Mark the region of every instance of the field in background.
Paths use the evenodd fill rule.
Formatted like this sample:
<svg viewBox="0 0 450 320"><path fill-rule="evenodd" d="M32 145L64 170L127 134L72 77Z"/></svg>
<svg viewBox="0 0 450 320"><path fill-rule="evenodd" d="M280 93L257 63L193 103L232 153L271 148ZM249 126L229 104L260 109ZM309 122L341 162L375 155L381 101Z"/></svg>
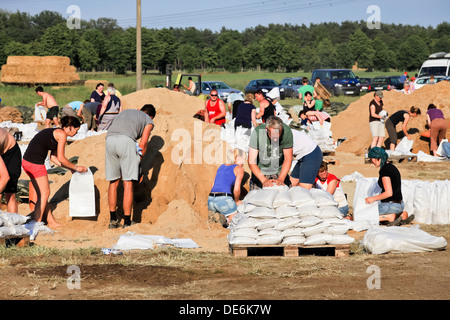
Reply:
<svg viewBox="0 0 450 320"><path fill-rule="evenodd" d="M241 72L237 73L221 72L204 72L196 71L193 73L201 73L203 81L222 81L233 87L243 91L245 87L251 80L261 78L268 78L273 79L279 82L286 77L311 77L311 73L282 73L256 72ZM0 97L2 100L1 104L5 106L25 106L32 107L42 99L35 94L34 87L29 87L7 86L0 84ZM110 72L79 72L81 80L99 80L113 82L118 90L124 95L131 93L136 91L136 78L134 73L127 73L127 75L116 75ZM54 87L48 86L43 89L54 96L60 107L72 101L89 99L92 89L82 86L74 86ZM158 86L165 86L166 76L155 73L143 74L142 81L142 85L143 89L154 88ZM372 72L358 71L354 73L360 77L374 77L382 75L400 75L400 72ZM360 98L352 96L340 96L338 97L332 97L331 101L342 103L347 105ZM281 102L283 106L292 106L300 103L299 99L287 99ZM172 84L176 79L178 72L174 72L172 76ZM183 80L183 84L187 84L187 79ZM415 74L411 71L410 75Z"/></svg>

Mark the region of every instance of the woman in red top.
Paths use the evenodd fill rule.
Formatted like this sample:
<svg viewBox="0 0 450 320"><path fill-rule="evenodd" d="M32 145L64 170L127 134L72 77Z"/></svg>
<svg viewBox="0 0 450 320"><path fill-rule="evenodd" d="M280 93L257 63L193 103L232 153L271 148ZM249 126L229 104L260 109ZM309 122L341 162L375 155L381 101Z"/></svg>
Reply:
<svg viewBox="0 0 450 320"><path fill-rule="evenodd" d="M205 114L205 122L214 123L217 125L221 125L225 123L226 121L225 119L226 111L224 102L220 99L218 98L218 94L216 90L212 90L210 94L211 98L206 101L205 106L206 111Z"/></svg>

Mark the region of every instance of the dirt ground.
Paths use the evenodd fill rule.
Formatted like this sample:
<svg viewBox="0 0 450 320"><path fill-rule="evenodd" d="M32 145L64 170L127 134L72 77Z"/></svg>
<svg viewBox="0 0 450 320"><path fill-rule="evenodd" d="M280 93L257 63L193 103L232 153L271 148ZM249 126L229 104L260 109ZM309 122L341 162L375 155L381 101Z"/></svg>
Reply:
<svg viewBox="0 0 450 320"><path fill-rule="evenodd" d="M156 250L125 252L121 255L112 256L102 255L100 248L89 245L99 242L93 235L69 238L58 235L41 235L33 248L13 248L1 252L0 259L0 299L49 300L59 299L68 300L176 300L180 302L186 300L403 300L437 300L450 298L450 254L448 250L424 253L372 255L364 252L359 242L364 237L364 232L349 232L356 240L351 246L350 257L322 256L318 253L303 255L297 258L286 258L279 256L238 258L232 257L228 251L226 236L217 238L213 251L206 246L196 249L161 248ZM447 163L409 163L397 165L404 179L415 179L432 180L440 171L440 179L450 178L450 169ZM362 158L349 154L337 153L340 163L330 167L330 171L341 176L357 171L367 177L376 175L376 169L364 163ZM450 242L450 225L436 226L421 225L422 229L436 236L442 236ZM53 248L60 247L68 243L78 244L78 249L71 250L47 249L44 244ZM343 189L348 193L350 205L355 182L346 182ZM79 270L79 283L74 277L75 273L68 266L76 266ZM372 268L379 270L379 282L374 282ZM208 235L195 240L201 247ZM105 236L106 231L99 230L98 235ZM68 288L78 283L80 287ZM372 287L376 283L380 286Z"/></svg>

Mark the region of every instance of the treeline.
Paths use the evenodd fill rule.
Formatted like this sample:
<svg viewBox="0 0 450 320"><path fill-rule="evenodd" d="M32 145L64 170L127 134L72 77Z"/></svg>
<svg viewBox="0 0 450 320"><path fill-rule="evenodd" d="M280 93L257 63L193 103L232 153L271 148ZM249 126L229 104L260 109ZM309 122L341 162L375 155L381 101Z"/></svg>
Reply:
<svg viewBox="0 0 450 320"><path fill-rule="evenodd" d="M198 68L206 70L223 70L234 72L253 69L285 72L310 71L316 68L351 68L356 62L360 68L384 71L391 69L412 71L418 69L429 54L442 51L450 52L450 24L446 22L439 24L436 28L406 25L382 24L380 29L368 29L365 21L356 22L347 21L340 23L325 23L309 25L271 24L267 26L258 26L240 31L223 28L218 32L213 32L209 29L201 30L191 27L187 28L142 29L142 59L144 72L157 69L163 74L168 63L175 69L191 71ZM81 21L81 29L68 29L66 20L61 14L51 11L44 11L34 16L20 12L13 13L0 10L0 65L5 64L8 55L68 56L74 66L83 71L113 71L121 75L129 70L135 71L136 28L121 28L115 19L101 18L97 20Z"/></svg>

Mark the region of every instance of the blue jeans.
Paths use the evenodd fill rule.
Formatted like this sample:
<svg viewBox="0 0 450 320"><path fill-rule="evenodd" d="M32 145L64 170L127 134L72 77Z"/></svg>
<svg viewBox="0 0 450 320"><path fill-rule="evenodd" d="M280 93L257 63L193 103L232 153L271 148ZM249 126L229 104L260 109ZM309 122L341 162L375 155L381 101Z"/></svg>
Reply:
<svg viewBox="0 0 450 320"><path fill-rule="evenodd" d="M338 209L345 218L347 216L349 212L349 208L347 204L346 206L340 207L338 207Z"/></svg>
<svg viewBox="0 0 450 320"><path fill-rule="evenodd" d="M225 216L227 216L236 212L237 211L237 207L236 203L232 197L228 196L221 196L217 197L209 196L208 199L208 210L218 212L224 215Z"/></svg>
<svg viewBox="0 0 450 320"><path fill-rule="evenodd" d="M379 202L378 207L379 211L379 215L392 214L392 213L397 214L399 214L403 212L404 210L404 203L402 202L401 204L392 202Z"/></svg>
<svg viewBox="0 0 450 320"><path fill-rule="evenodd" d="M447 158L450 158L450 142L444 142L442 146Z"/></svg>

